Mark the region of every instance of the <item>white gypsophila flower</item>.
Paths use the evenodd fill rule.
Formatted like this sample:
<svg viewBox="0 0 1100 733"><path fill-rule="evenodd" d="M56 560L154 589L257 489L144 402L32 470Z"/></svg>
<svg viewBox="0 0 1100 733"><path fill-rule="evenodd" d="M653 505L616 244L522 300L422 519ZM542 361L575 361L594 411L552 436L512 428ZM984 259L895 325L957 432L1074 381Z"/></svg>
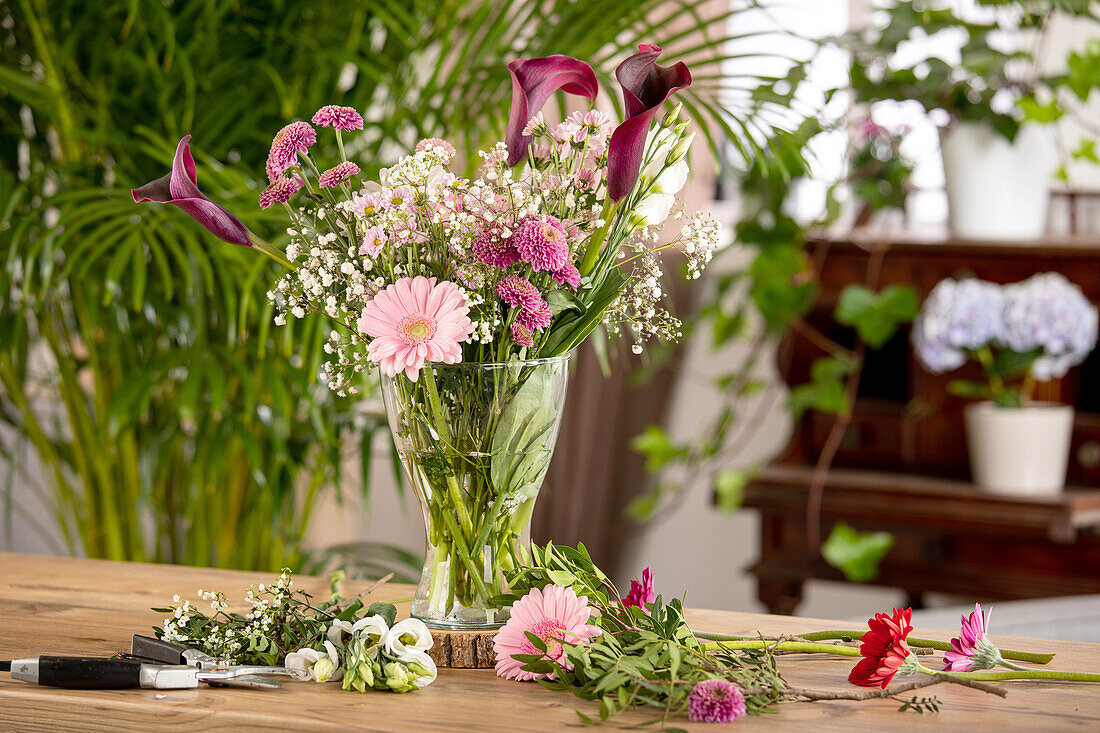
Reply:
<svg viewBox="0 0 1100 733"><path fill-rule="evenodd" d="M415 681L418 688L422 688L432 683L437 678L437 667L434 661L424 650L414 649L404 653L398 657L398 661L404 664L419 675ZM420 669L414 671L409 665L417 665Z"/></svg>
<svg viewBox="0 0 1100 733"><path fill-rule="evenodd" d="M672 194L658 193L651 193L639 203L634 213L642 221L644 226L656 226L662 224L668 217L672 207L675 203L675 198Z"/></svg>
<svg viewBox="0 0 1100 733"><path fill-rule="evenodd" d="M417 650L426 651L432 648L433 640L430 630L421 620L414 618L406 618L396 623L387 632L382 639L382 644L386 653L392 656L397 657L408 651Z"/></svg>
<svg viewBox="0 0 1100 733"><path fill-rule="evenodd" d="M914 321L911 339L917 358L928 371L938 374L958 368L968 360L968 351L980 349L999 340L1004 330L1004 301L1001 288L995 284L975 279L954 280L946 278L935 286L924 303L920 313Z"/></svg>

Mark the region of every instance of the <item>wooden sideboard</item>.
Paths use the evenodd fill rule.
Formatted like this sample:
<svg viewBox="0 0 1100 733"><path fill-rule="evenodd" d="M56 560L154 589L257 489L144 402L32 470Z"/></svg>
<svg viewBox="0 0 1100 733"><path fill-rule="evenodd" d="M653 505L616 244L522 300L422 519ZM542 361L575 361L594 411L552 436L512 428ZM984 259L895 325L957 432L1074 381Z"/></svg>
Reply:
<svg viewBox="0 0 1100 733"><path fill-rule="evenodd" d="M955 593L978 598L1026 598L1100 592L1100 370L1100 351L1060 380L1039 387L1038 398L1069 402L1077 407L1066 494L1049 500L1022 501L985 495L971 486L962 416L966 401L946 393L950 379L982 377L976 364L946 375L929 375L914 361L906 328L878 351L868 353L850 424L842 439L823 495L822 528L825 534L841 518L858 529L891 531L897 540L874 583L903 588L917 606L925 592ZM808 251L817 269L822 289L807 320L842 345L854 344L853 331L837 325L831 317L841 290L848 284L863 282L872 250L884 251L878 285L907 284L916 287L922 300L940 279L969 275L999 283L1017 282L1037 272L1058 271L1077 284L1094 303L1100 303L1100 238L1078 235L1015 243L952 240L944 236L907 234L884 238L855 232L840 236L821 236L810 241ZM754 567L761 601L773 612L793 613L801 597L802 582L810 578L843 579L806 541L806 504L812 471L835 417L810 411L796 425L789 445L746 491L744 505L763 512L761 558ZM794 332L780 344L780 374L790 385L809 381L810 364L825 352Z"/></svg>

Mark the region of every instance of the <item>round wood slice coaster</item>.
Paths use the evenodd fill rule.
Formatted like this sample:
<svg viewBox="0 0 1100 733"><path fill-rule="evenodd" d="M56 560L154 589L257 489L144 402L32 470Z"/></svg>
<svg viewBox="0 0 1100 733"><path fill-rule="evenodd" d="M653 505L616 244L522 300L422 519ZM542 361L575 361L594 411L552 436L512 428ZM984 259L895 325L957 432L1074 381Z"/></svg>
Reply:
<svg viewBox="0 0 1100 733"><path fill-rule="evenodd" d="M492 669L495 665L495 655L493 649L493 641L497 630L456 630L432 629L433 645L428 653L439 667L478 669Z"/></svg>

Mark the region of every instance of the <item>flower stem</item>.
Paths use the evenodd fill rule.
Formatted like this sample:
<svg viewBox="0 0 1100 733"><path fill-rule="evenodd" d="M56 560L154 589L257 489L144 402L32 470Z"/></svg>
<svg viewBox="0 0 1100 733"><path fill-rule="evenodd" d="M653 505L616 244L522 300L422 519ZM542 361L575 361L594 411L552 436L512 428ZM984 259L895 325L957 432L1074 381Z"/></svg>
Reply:
<svg viewBox="0 0 1100 733"><path fill-rule="evenodd" d="M987 671L975 672L948 672L932 670L922 666L918 668L922 674L935 675L943 675L954 678L984 681L998 681L1036 679L1048 679L1066 681L1100 682L1100 673L1089 673L1067 672L1052 670L1015 670L1000 672Z"/></svg>
<svg viewBox="0 0 1100 733"><path fill-rule="evenodd" d="M793 635L809 641L816 641L830 639L859 640L864 632L856 630L826 630ZM1001 649L1002 656L1006 659L1042 664L1046 664L1053 660L1055 654L1025 652L1005 649ZM952 648L950 643L932 639L926 639L909 636L907 641L915 646L931 648L940 651L948 651ZM714 640L733 639L737 637L725 637L721 635L704 632L695 632L697 637Z"/></svg>
<svg viewBox="0 0 1100 733"><path fill-rule="evenodd" d="M774 650L809 653L822 653L835 654L843 656L861 656L858 648L831 644L791 641L776 642L772 641L755 639L756 640L723 641L708 642L703 644L703 649L709 651L722 649L727 650L755 649L766 648Z"/></svg>

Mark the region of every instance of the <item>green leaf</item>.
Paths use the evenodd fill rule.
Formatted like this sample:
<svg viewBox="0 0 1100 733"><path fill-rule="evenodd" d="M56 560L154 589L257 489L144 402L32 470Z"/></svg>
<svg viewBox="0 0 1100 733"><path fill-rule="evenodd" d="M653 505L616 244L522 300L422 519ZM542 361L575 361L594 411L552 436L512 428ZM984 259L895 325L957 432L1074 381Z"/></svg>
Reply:
<svg viewBox="0 0 1100 733"><path fill-rule="evenodd" d="M948 383L946 388L948 393L954 396L970 399L988 399L993 395L990 387L986 384L969 380L953 380Z"/></svg>
<svg viewBox="0 0 1100 733"><path fill-rule="evenodd" d="M990 371L991 374L1004 378L1012 378L1020 376L1026 373L1034 361L1040 357L1043 352L1042 348L1037 348L1026 352L1017 352L1010 349L1002 349L996 352Z"/></svg>
<svg viewBox="0 0 1100 733"><path fill-rule="evenodd" d="M650 473L655 473L670 462L686 454L687 449L673 444L669 436L659 425L650 424L643 433L635 437L631 442L631 446L634 451L646 456L645 470Z"/></svg>
<svg viewBox="0 0 1100 733"><path fill-rule="evenodd" d="M833 528L828 539L821 545L821 553L828 564L842 571L850 582L865 583L872 581L878 576L880 562L894 544L894 536L886 532L874 532L862 533L843 522L838 522Z"/></svg>
<svg viewBox="0 0 1100 733"><path fill-rule="evenodd" d="M874 349L881 348L896 332L899 325L912 321L919 309L919 299L914 287L893 285L886 287L877 295L863 285L849 285L841 292L834 316L839 323L855 328L859 337Z"/></svg>
<svg viewBox="0 0 1100 733"><path fill-rule="evenodd" d="M823 357L816 360L811 367L811 383L793 386L788 401L788 408L796 420L800 418L806 410L811 409L830 414L838 414L850 409L847 400L845 378L857 366L853 362L837 357Z"/></svg>
<svg viewBox="0 0 1100 733"><path fill-rule="evenodd" d="M1022 111L1026 120L1044 124L1053 122L1061 118L1066 113L1056 100L1052 99L1045 104L1041 104L1030 94L1019 99L1017 104Z"/></svg>
<svg viewBox="0 0 1100 733"><path fill-rule="evenodd" d="M816 290L811 267L800 247L789 243L762 249L750 265L750 275L753 281L749 292L751 299L763 318L769 332L778 333L785 331L792 321L808 312L812 305Z"/></svg>
<svg viewBox="0 0 1100 733"><path fill-rule="evenodd" d="M755 466L751 469L744 471L729 469L719 472L715 477L714 483L715 501L720 510L726 513L732 513L741 506L745 487L759 472L759 467Z"/></svg>
<svg viewBox="0 0 1100 733"><path fill-rule="evenodd" d="M557 416L553 402L548 398L555 375L554 370L546 367L527 368L518 366L502 371L502 380L524 380L503 409L492 438L490 464L490 477L497 492L509 494L525 491L533 493L541 484L549 465L550 453L544 446L545 439L556 423Z"/></svg>
<svg viewBox="0 0 1100 733"><path fill-rule="evenodd" d="M1082 138L1077 148L1073 150L1071 154L1074 159L1088 161L1094 163L1100 164L1100 158L1097 153L1095 146L1096 142L1094 139Z"/></svg>

